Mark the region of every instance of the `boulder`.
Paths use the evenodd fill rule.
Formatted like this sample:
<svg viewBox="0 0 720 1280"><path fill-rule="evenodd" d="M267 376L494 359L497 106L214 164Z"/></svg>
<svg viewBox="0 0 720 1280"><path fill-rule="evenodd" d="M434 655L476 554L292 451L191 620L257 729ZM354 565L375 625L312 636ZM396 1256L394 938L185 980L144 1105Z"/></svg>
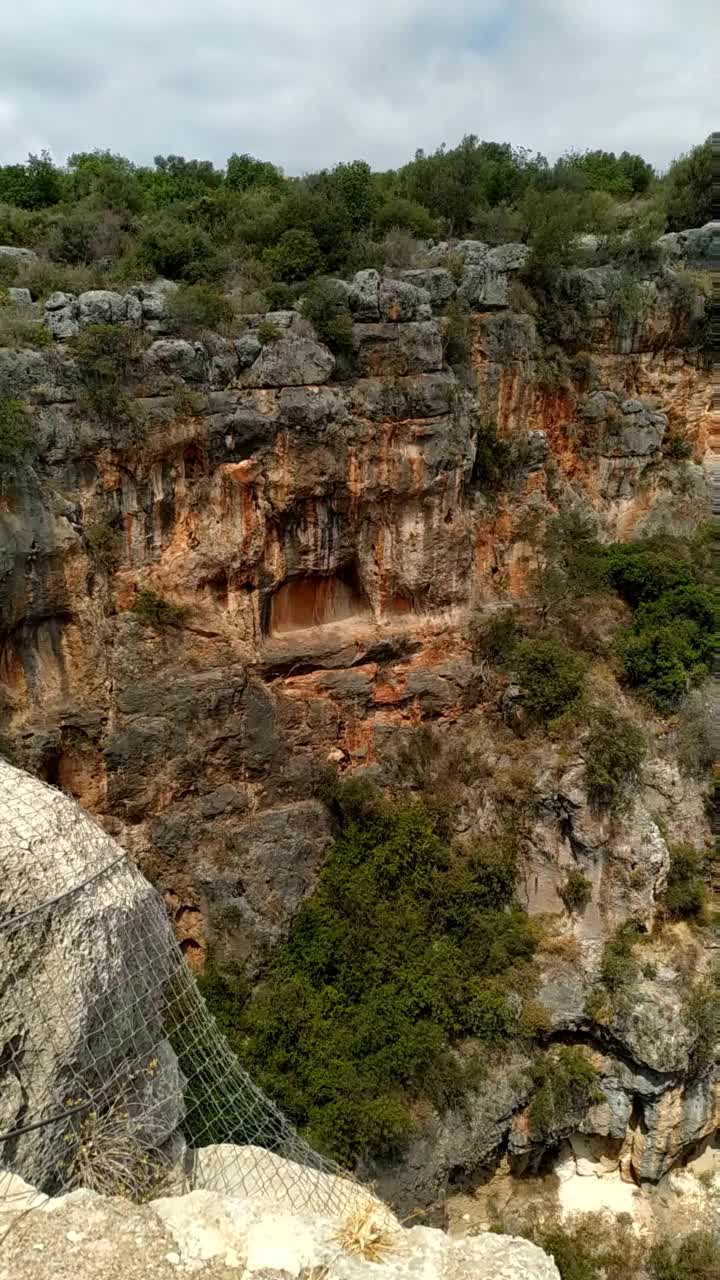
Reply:
<svg viewBox="0 0 720 1280"><path fill-rule="evenodd" d="M245 369L250 367L258 357L262 349L262 345L256 335L252 332L248 332L235 340L235 349L241 369Z"/></svg>
<svg viewBox="0 0 720 1280"><path fill-rule="evenodd" d="M3 260L15 263L20 266L23 263L31 263L37 261L37 254L33 251L29 249L20 247L0 245L0 261Z"/></svg>
<svg viewBox="0 0 720 1280"><path fill-rule="evenodd" d="M107 290L91 290L80 294L78 298L78 318L81 326L100 324L127 324L138 328L142 322L143 310L141 301L131 293L123 294Z"/></svg>
<svg viewBox="0 0 720 1280"><path fill-rule="evenodd" d="M45 324L57 341L64 341L76 335L79 331L79 308L78 301L75 295L63 292L55 292L48 297L45 303Z"/></svg>
<svg viewBox="0 0 720 1280"><path fill-rule="evenodd" d="M266 344L246 375L245 385L259 387L279 387L323 384L328 380L335 367L334 357L324 345L307 338L289 336Z"/></svg>
<svg viewBox="0 0 720 1280"><path fill-rule="evenodd" d="M142 323L146 328L154 332L161 333L167 332L169 327L169 300L179 287L175 282L158 277L153 283L133 286L127 291L126 297L135 299L140 303Z"/></svg>
<svg viewBox="0 0 720 1280"><path fill-rule="evenodd" d="M438 321L422 321L403 324L357 324L353 326L353 343L357 358L359 375L364 376L405 376L417 373L439 371L442 367L442 343Z"/></svg>
<svg viewBox="0 0 720 1280"><path fill-rule="evenodd" d="M442 310L455 295L457 288L456 282L450 271L442 267L408 269L400 272L399 278L417 288L426 292L429 296L431 305L434 310Z"/></svg>
<svg viewBox="0 0 720 1280"><path fill-rule="evenodd" d="M355 319L362 322L372 322L380 319L379 293L381 282L381 278L378 272L372 269L357 272L351 283L348 298L350 309Z"/></svg>
<svg viewBox="0 0 720 1280"><path fill-rule="evenodd" d="M483 262L486 258L490 250L490 246L484 242L473 240L465 240L459 242L455 247L454 252L459 255L465 260L466 264L473 263L477 264Z"/></svg>
<svg viewBox="0 0 720 1280"><path fill-rule="evenodd" d="M521 243L507 243L495 247L488 251L485 261L496 271L502 273L520 270L528 260L531 251L528 245Z"/></svg>
<svg viewBox="0 0 720 1280"><path fill-rule="evenodd" d="M7 296L9 301L21 310L29 310L34 306L32 296L29 289L25 288L16 288L12 287L7 289Z"/></svg>
<svg viewBox="0 0 720 1280"><path fill-rule="evenodd" d="M507 275L497 271L486 259L480 262L470 259L464 270L459 290L459 294L471 308L481 309L507 306Z"/></svg>
<svg viewBox="0 0 720 1280"><path fill-rule="evenodd" d="M83 1134L82 1123L109 1112L124 1117L127 1133L142 1125L144 1147L170 1154L183 1112L183 1078L163 1028L165 1009L164 987L178 970L178 955L161 900L113 840L85 816L73 800L0 760L0 968L5 980L0 999L0 1163L43 1189L72 1178L72 1161Z"/></svg>
<svg viewBox="0 0 720 1280"><path fill-rule="evenodd" d="M381 320L387 322L406 322L418 320L428 320L432 318L429 293L403 280L387 279L382 281L378 293L378 302Z"/></svg>
<svg viewBox="0 0 720 1280"><path fill-rule="evenodd" d="M144 360L149 373L173 375L191 383L202 383L208 378L208 358L206 348L199 342L192 342L177 338L156 339L145 354Z"/></svg>

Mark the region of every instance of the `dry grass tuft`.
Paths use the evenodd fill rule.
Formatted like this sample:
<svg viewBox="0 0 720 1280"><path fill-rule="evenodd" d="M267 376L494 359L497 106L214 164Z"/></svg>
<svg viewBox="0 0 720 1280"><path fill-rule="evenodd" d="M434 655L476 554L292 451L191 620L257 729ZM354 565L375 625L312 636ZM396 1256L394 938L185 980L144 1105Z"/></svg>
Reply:
<svg viewBox="0 0 720 1280"><path fill-rule="evenodd" d="M118 1196L142 1203L158 1194L168 1171L157 1152L143 1135L141 1126L120 1105L101 1112L90 1112L84 1117L77 1132L65 1138L70 1148L69 1170L71 1185L83 1187L106 1196Z"/></svg>
<svg viewBox="0 0 720 1280"><path fill-rule="evenodd" d="M397 1250L398 1244L396 1237L390 1229L382 1207L370 1202L365 1202L356 1207L341 1224L335 1237L344 1252L361 1257L366 1261L380 1263Z"/></svg>

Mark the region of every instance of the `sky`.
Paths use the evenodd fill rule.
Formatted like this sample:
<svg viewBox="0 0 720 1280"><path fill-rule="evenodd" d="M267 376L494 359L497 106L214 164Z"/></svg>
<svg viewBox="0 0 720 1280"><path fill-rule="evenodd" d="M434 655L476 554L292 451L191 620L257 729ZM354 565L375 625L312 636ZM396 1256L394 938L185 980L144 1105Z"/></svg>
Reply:
<svg viewBox="0 0 720 1280"><path fill-rule="evenodd" d="M11 5L4 0L0 46L0 163L20 161L46 147L61 162L73 151L109 148L141 163L168 152L223 163L231 152L249 152L297 174L362 157L378 170L404 163L420 147L430 152L445 141L451 147L466 133L543 152L552 160L570 147L638 151L660 169L718 127L716 89L720 50L720 27L715 0L514 0L176 0L25 0Z"/></svg>

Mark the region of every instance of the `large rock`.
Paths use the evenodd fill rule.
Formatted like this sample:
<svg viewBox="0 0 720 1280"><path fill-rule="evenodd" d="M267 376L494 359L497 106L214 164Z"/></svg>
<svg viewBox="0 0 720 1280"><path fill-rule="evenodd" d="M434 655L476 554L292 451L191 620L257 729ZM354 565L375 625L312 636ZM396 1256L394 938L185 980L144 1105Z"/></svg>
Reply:
<svg viewBox="0 0 720 1280"><path fill-rule="evenodd" d="M406 281L390 279L385 279L381 284L378 295L380 318L386 322L405 322L431 319L432 313L429 294L425 291Z"/></svg>
<svg viewBox="0 0 720 1280"><path fill-rule="evenodd" d="M0 1230L6 1232L0 1264L0 1280L56 1280L70 1275L75 1280L176 1280L178 1273L223 1280L241 1277L273 1280L330 1275L336 1280L485 1280L559 1280L555 1263L536 1246L523 1239L492 1233L454 1238L441 1231L425 1227L402 1228L380 1205L373 1205L351 1188L346 1207L319 1212L311 1206L292 1212L261 1198L240 1199L201 1190L137 1205L83 1191L40 1205L33 1198L32 1188L16 1183L0 1201ZM296 1171L288 1164L283 1180L291 1183ZM36 1209L27 1216L27 1206L36 1203Z"/></svg>
<svg viewBox="0 0 720 1280"><path fill-rule="evenodd" d="M259 387L279 387L323 384L328 380L335 366L334 358L326 347L308 338L290 336L266 344L246 375L245 385Z"/></svg>
<svg viewBox="0 0 720 1280"><path fill-rule="evenodd" d="M37 261L37 256L35 252L29 249L21 247L0 245L0 260L5 260L20 265L24 263L29 263Z"/></svg>
<svg viewBox="0 0 720 1280"><path fill-rule="evenodd" d="M169 304L172 297L179 287L175 282L163 278L159 278L151 283L132 286L127 292L128 301L127 305L130 309L130 297L136 299L140 304L143 324L148 330L159 333L166 333L170 326L170 311Z"/></svg>
<svg viewBox="0 0 720 1280"><path fill-rule="evenodd" d="M207 377L209 372L208 353L201 342L192 342L177 338L173 339L168 338L154 341L145 354L145 365L150 375L170 375L191 383L202 383ZM158 390L163 387L162 383Z"/></svg>
<svg viewBox="0 0 720 1280"><path fill-rule="evenodd" d="M429 294L431 304L434 310L442 310L455 295L457 288L455 280L450 271L442 267L408 269L400 272L400 279Z"/></svg>
<svg viewBox="0 0 720 1280"><path fill-rule="evenodd" d="M103 1115L125 1116L126 1134L142 1133L142 1146L170 1156L183 1110L183 1079L163 1028L164 989L177 971L178 955L160 898L111 839L67 797L0 760L0 971L5 982L0 997L0 1163L45 1189L73 1179L73 1160L85 1135L81 1125Z"/></svg>
<svg viewBox="0 0 720 1280"><path fill-rule="evenodd" d="M143 317L143 307L141 301L131 293L121 294L108 290L92 290L80 294L78 300L78 318L81 326L100 324L127 324L133 327L139 327Z"/></svg>
<svg viewBox="0 0 720 1280"><path fill-rule="evenodd" d="M361 376L404 376L425 372L435 372L442 368L442 345L438 321L422 321L402 325L392 324L358 324L353 326L353 343Z"/></svg>
<svg viewBox="0 0 720 1280"><path fill-rule="evenodd" d="M378 272L372 269L368 269L359 272L355 275L349 289L348 300L353 317L360 322L371 322L380 320L379 294L381 278Z"/></svg>
<svg viewBox="0 0 720 1280"><path fill-rule="evenodd" d="M250 978L256 977L273 947L286 935L297 911L315 887L320 866L332 839L327 812L320 802L310 800L261 813L235 830L232 850L221 867L201 866L198 875L208 904L209 924L216 965L241 965Z"/></svg>

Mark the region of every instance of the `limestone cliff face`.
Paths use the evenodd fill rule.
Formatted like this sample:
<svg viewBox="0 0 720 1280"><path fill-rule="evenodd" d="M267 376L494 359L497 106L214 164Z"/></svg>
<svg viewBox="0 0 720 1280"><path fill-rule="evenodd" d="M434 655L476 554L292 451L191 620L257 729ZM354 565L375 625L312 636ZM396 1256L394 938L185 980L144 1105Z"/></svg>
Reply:
<svg viewBox="0 0 720 1280"><path fill-rule="evenodd" d="M423 721L484 742L484 768L512 783L513 745L490 730L485 673L474 664L467 636L468 614L523 594L536 556L531 535L552 513L578 505L595 515L601 537L626 539L662 528L687 533L705 516L704 452L711 404L710 375L694 351L676 347L665 298L667 272L645 282L654 303L647 319L618 334L608 322L604 268L585 271L594 296L594 334L589 361L552 387L534 318L507 307L507 283L523 259L510 253L493 263L468 248L461 290L472 305L474 386L468 387L443 363L442 320L436 313L456 287L442 266L384 282L367 271L348 289L355 316L353 373L346 375L300 317L279 312L272 341L253 317L242 338L186 341L162 335L162 291L135 290L129 303L105 303L111 319L146 328L153 337L134 382L132 415L116 426L86 413L77 368L62 341L43 353L0 351L0 396L21 396L31 405L39 462L0 496L1 728L20 762L71 792L117 836L163 892L188 961L201 968L210 939L219 963L240 960L252 979L314 885L330 836L326 811L312 796L312 783L329 759L345 770L373 767L382 781L391 749ZM558 1028L586 1032L582 990L609 929L633 910L651 918L668 866L667 839L707 840L706 818L698 786L681 776L657 724L643 792L626 821L604 825L589 813L579 780L579 757L548 745L524 763L537 804L524 892L531 911L558 911L557 889L569 865L579 862L594 883L593 901L583 923L569 924L584 959L570 979L548 966L546 998ZM488 491L481 446L489 422L510 445L508 481L498 492ZM479 786L468 784L457 827L469 835L487 829L498 814ZM139 591L148 589L185 611L170 626L152 627L132 610ZM99 301L53 303L51 329L61 339L98 314ZM641 1067L678 1088L690 1048L652 1062L640 1046ZM639 1137L635 1167L659 1170L687 1145L685 1129L671 1156ZM614 1027L607 1051L635 1061L631 1032ZM665 445L679 432L691 447L691 457L674 461ZM498 1131L505 1142L518 1098ZM678 1011L668 1000L668 1028Z"/></svg>

